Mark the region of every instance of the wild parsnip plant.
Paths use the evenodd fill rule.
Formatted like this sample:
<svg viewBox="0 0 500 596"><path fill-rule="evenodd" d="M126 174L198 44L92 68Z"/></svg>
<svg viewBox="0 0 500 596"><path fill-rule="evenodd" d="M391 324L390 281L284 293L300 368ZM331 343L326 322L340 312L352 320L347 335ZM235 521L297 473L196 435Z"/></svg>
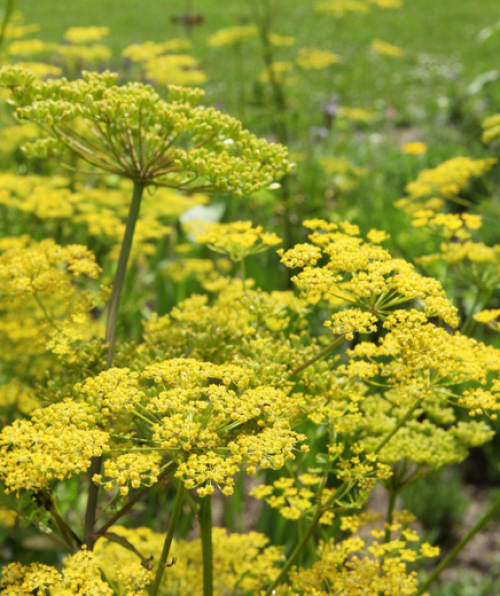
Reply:
<svg viewBox="0 0 500 596"><path fill-rule="evenodd" d="M327 220L315 216L293 225L293 162L284 144L294 143L291 89L304 71L326 71L340 62L338 54L316 47L295 48L295 38L274 31L272 0L247 0L252 22L218 31L207 40L212 49L234 46L236 62L245 43L260 42L264 67L260 79L271 91L275 143L251 134L238 120L201 103L204 91L188 85L205 83L206 76L187 39L130 44L122 53L132 64L129 83L107 70L79 72L78 56L88 63L106 58L106 27L69 28L62 46L24 38L25 32L16 20L1 29L15 40L5 47L9 57L57 54L65 58L58 71L23 63L0 68L0 82L19 128L9 125L15 143L24 142L24 153L52 176L0 172L0 337L5 348L0 363L2 427L0 433L0 524L15 533L27 527L49 538L46 557L25 549L3 565L0 587L7 596L57 595L174 596L322 596L422 596L477 532L500 510L498 498L426 577L418 572L440 556L440 548L426 540L413 513L400 508L400 495L436 471L466 460L471 450L491 442L500 404L500 349L470 336L477 322L500 330L495 293L499 286L499 249L482 238L482 216L465 192L495 166L496 158L456 157L420 172L397 204L434 252L403 258L384 247L391 235L374 227L366 233L339 213ZM210 194L241 211L255 194L278 190L282 221L256 222L211 216ZM314 8L329 19L379 8L400 8L400 0L325 0ZM327 175L341 175L346 189L368 174L343 157L323 154L315 164ZM290 287L262 287L256 274L263 258L289 272ZM256 530L258 522L244 523L249 511L257 510L285 529L285 541ZM369 111L344 106L338 116L365 125L375 117ZM375 39L371 50L395 59L404 55L403 48ZM485 142L500 137L498 116L485 121ZM427 145L416 142L404 146L407 156L424 157ZM292 61L276 60L276 49L295 53ZM377 492L383 495L384 510L371 511ZM171 309L161 298L171 291Z"/></svg>

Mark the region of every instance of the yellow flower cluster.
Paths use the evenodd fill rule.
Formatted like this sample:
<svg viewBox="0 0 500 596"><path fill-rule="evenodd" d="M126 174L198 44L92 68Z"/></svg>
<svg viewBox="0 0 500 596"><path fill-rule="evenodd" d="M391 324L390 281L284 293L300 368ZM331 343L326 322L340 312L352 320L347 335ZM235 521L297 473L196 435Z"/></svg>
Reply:
<svg viewBox="0 0 500 596"><path fill-rule="evenodd" d="M320 0L315 5L316 11L330 14L337 17L342 17L349 13L364 13L369 12L372 6L376 6L380 8L392 8L396 9L402 7L402 0Z"/></svg>
<svg viewBox="0 0 500 596"><path fill-rule="evenodd" d="M118 487L122 496L128 495L129 490L129 483L131 488L138 488L143 485L147 486L151 486L156 483L160 472L159 466L161 459L158 455L143 453L125 453L112 460L105 461L104 466L104 480L102 475L94 475L93 481L98 484L103 484L106 491L111 491Z"/></svg>
<svg viewBox="0 0 500 596"><path fill-rule="evenodd" d="M147 41L140 44L138 43L130 45L121 52L122 56L134 62L142 63L157 57L168 52L174 52L180 50L190 50L192 45L189 39L175 39L164 42L156 43L158 42Z"/></svg>
<svg viewBox="0 0 500 596"><path fill-rule="evenodd" d="M86 276L95 279L100 275L101 269L95 262L95 258L92 252L82 245L71 245L64 247L57 245L53 240L49 239L25 248L13 248L6 251L0 256L0 272L1 294L3 299L12 299L62 288L70 288L74 279L80 276Z"/></svg>
<svg viewBox="0 0 500 596"><path fill-rule="evenodd" d="M169 102L164 101L150 86L134 83L116 86L116 75L109 73L84 73L82 79L68 82L63 79L51 82L34 82L27 72L13 67L5 67L0 70L0 84L10 88L17 103L16 117L22 122L29 121L44 124L52 137L32 146L32 153L46 155L48 148L64 147L99 169L126 177L144 186L152 185L183 189L215 189L236 194L249 193L269 185L286 174L294 166L288 161L286 149L280 145L267 143L244 130L240 122L211 108L204 108L197 105L203 95L200 90L169 86ZM122 129L127 131L126 139L121 133Z"/></svg>
<svg viewBox="0 0 500 596"><path fill-rule="evenodd" d="M149 440L140 445L142 454L122 455L105 465L105 476L112 478L105 486L109 491L119 484L127 492L126 484L130 481L133 487L154 483L159 472L159 459L145 455L150 451L161 452L179 462L176 473L189 489L197 487L200 497L213 492L213 484L220 486L225 494L233 493L233 475L245 464L248 473L255 473L258 467L282 468L286 459L295 457L294 453L305 437L291 430L289 421L294 398L283 391L263 386L247 387L252 377L245 369L229 364L219 365L187 359L175 359L145 367L140 376L126 369L112 369L86 381L79 389L87 398L100 407L103 414L119 420L130 413L141 418L149 427ZM96 477L93 481L102 482L102 477Z"/></svg>
<svg viewBox="0 0 500 596"><path fill-rule="evenodd" d="M486 143L492 142L500 137L500 114L496 114L492 116L485 119L482 124L483 130L482 140Z"/></svg>
<svg viewBox="0 0 500 596"><path fill-rule="evenodd" d="M297 59L297 63L300 68L307 70L311 69L314 70L318 70L326 68L338 62L339 60L339 56L331 52L314 48L300 48Z"/></svg>
<svg viewBox="0 0 500 596"><path fill-rule="evenodd" d="M314 231L309 237L311 241L321 252L315 252L315 261L324 256L326 263L322 266L307 265L292 279L305 297L318 299L332 297L382 318L395 306L414 300L422 300L426 312L431 316L438 316L452 326L457 326L458 322L455 307L448 301L441 285L437 280L425 277L418 273L412 265L400 259L393 259L386 250L375 244L365 242L358 237L359 229L345 221L340 224L341 231L333 231L331 223L314 221L313 226ZM297 262L292 249L281 254L281 261L288 266L293 265ZM306 222L307 227L311 227L310 223Z"/></svg>
<svg viewBox="0 0 500 596"><path fill-rule="evenodd" d="M269 539L262 534L251 532L244 534L229 533L223 528L214 527L212 533L214 557L214 590L215 594L232 593L257 593L265 588L278 572L282 549L269 545ZM107 578L116 581L118 596L143 596L151 572L139 563L136 555L116 542L102 538L96 545L95 553ZM164 574L160 590L160 594L170 594L174 592L179 596L203 596L203 587L200 578L202 574L202 563L200 538L191 541L181 540L174 540L170 552L176 563ZM141 553L145 561L150 560L154 564L163 545L164 536L144 527L132 529L114 525L113 531Z"/></svg>
<svg viewBox="0 0 500 596"><path fill-rule="evenodd" d="M406 186L407 197L397 202L397 206L404 208L410 214L419 209L438 210L444 205L445 199L453 201L468 184L472 178L481 176L490 170L497 162L495 158L479 159L475 160L467 157L458 157L449 160L432 169L426 169L420 172L416 180Z"/></svg>
<svg viewBox="0 0 500 596"><path fill-rule="evenodd" d="M437 557L440 549L431 547L428 543L423 543L417 551L414 545L419 539L417 533L407 527L409 516L404 512L396 514L396 521L392 524L393 530L399 534L395 539L382 543L377 540L384 536L384 530L374 528L367 536L368 528L364 532L359 530L378 520L379 516L372 514L344 517L341 523L341 529L352 534L337 543L332 540L320 543L318 551L318 560L308 569L297 568L290 574L290 585L282 585L275 592L280 596L291 596L296 594L313 595L326 594L325 585L334 586L338 593L347 596L378 596L382 594L396 594L411 596L418 593L417 573L408 569L407 564L425 557Z"/></svg>
<svg viewBox="0 0 500 596"><path fill-rule="evenodd" d="M99 560L92 552L82 550L76 554L65 559L62 573L58 572L55 568L35 563L27 567L17 563L10 564L4 568L0 586L4 595L9 596L30 596L35 592L41 594L49 592L55 596L73 596L78 594L82 596L113 596L114 592L107 582L102 579Z"/></svg>
<svg viewBox="0 0 500 596"><path fill-rule="evenodd" d="M216 47L239 44L258 37L259 32L257 26L253 25L249 25L247 26L240 26L227 28L219 30L208 38L207 42L211 47Z"/></svg>
<svg viewBox="0 0 500 596"><path fill-rule="evenodd" d="M493 438L493 432L487 423L473 420L468 422L456 422L453 409L446 407L449 395L443 390L436 390L422 405L422 409L417 409L404 428L400 429L391 440L378 454L379 461L390 465L396 470L401 482L414 481L431 470L435 470L447 465L459 463L467 457L470 449L485 444ZM395 428L396 422L406 411L400 404L406 400L397 391L386 394L385 399L377 395L365 399L361 406L363 414L358 427L366 436L360 441L368 452L373 451L386 434ZM419 420L425 411L432 419Z"/></svg>
<svg viewBox="0 0 500 596"><path fill-rule="evenodd" d="M445 394L446 399L453 402L464 400L468 390L460 393L459 386L463 383L473 383L486 388L489 384L488 373L500 370L500 351L458 333L450 334L444 329L429 323L423 312L397 310L387 317L383 326L389 330L378 345L367 343L358 344L350 353L352 358L370 364L368 378L380 377L388 386L397 388L401 400L407 401L418 400L439 394L440 388L455 386L456 394L451 391ZM359 368L351 363L345 367L345 374L358 376ZM494 398L488 400L486 410L500 410L500 403ZM467 407L471 408L471 415L480 414L479 403L469 400ZM391 361L386 361L387 355L391 355Z"/></svg>
<svg viewBox="0 0 500 596"><path fill-rule="evenodd" d="M288 519L296 520L304 516L308 511L312 509L314 503L315 493L308 487L319 483L322 478L308 474L298 478L297 482L291 478L282 478L276 481L271 485L260 485L252 490L249 494L259 499L264 499L273 508L279 509L282 516ZM328 522L331 520L323 520Z"/></svg>
<svg viewBox="0 0 500 596"><path fill-rule="evenodd" d="M91 26L89 27L70 27L64 34L64 39L72 43L86 43L98 41L109 34L110 31L108 27Z"/></svg>
<svg viewBox="0 0 500 596"><path fill-rule="evenodd" d="M446 237L455 236L463 240L468 239L471 235L466 231L479 229L482 225L482 216L468 213L459 214L447 213L439 213L435 214L432 210L418 210L411 215L415 218L411 224L415 227L422 227L428 225L433 230Z"/></svg>
<svg viewBox="0 0 500 596"><path fill-rule="evenodd" d="M68 66L73 70L79 61L84 61L85 64L102 62L110 59L112 55L110 48L101 44L95 44L90 46L80 45L61 45L57 48L57 52Z"/></svg>
<svg viewBox="0 0 500 596"><path fill-rule="evenodd" d="M290 36L284 36L277 34L271 31L268 36L271 43L276 46L294 46L296 42L294 37Z"/></svg>
<svg viewBox="0 0 500 596"><path fill-rule="evenodd" d="M209 259L191 258L185 258L180 260L167 263L163 269L167 277L178 283L182 282L191 277L195 277L199 280L209 278L214 271L215 270L213 261Z"/></svg>
<svg viewBox="0 0 500 596"><path fill-rule="evenodd" d="M356 122L365 123L370 123L376 119L377 115L373 110L369 110L361 108L357 108L341 107L339 110L338 115L340 119L345 119Z"/></svg>
<svg viewBox="0 0 500 596"><path fill-rule="evenodd" d="M175 54L180 50L188 50L192 47L190 40L174 40L158 43L148 41L142 44L133 44L122 51L122 56L140 65L142 70L142 78L148 80L154 80L157 84L165 86L172 85L202 85L207 81L207 77L194 57L189 54Z"/></svg>
<svg viewBox="0 0 500 596"><path fill-rule="evenodd" d="M29 175L21 177L7 172L1 172L0 177L2 188L0 195L0 204L10 213L14 212L18 218L30 214L34 222L41 220L49 227L54 219L59 221L68 238L85 228L89 235L96 238L103 244L112 249L111 256L115 257L124 233L130 193L129 183L124 184L118 189L81 187L73 191L65 187L66 180ZM207 195L196 193L190 196L185 196L169 188L158 188L154 194L145 194L141 207L141 216L135 230L132 258L136 259L153 254L156 250L156 241L168 235L171 230L169 224L192 206L208 203Z"/></svg>
<svg viewBox="0 0 500 596"><path fill-rule="evenodd" d="M377 318L374 314L360 310L359 308L353 308L333 314L330 320L325 322L325 326L330 328L334 334L340 335L344 335L347 340L354 340L354 333L375 333L377 330Z"/></svg>
<svg viewBox="0 0 500 596"><path fill-rule="evenodd" d="M301 328L303 318L308 312L307 304L290 292L266 292L251 289L250 280L244 284L240 281L229 282L227 278L221 278L225 281L214 288L215 282L203 282L208 291L220 292L210 306L207 295L194 295L173 308L169 314L162 317L155 316L145 323L145 344L143 348L146 354L154 353L157 357L174 358L189 354L194 358L220 363L235 361L245 362L262 383L281 388L286 382L287 371L312 355L317 348L314 344L307 345L293 334L293 329ZM288 332L292 329L292 337Z"/></svg>
<svg viewBox="0 0 500 596"><path fill-rule="evenodd" d="M94 279L100 275L101 268L96 264L94 254L82 245L59 246L51 239L36 243L32 243L28 246L13 246L0 255L0 320L2 320L2 329L0 333L6 343L11 345L13 361L20 356L20 363L23 359L23 353L36 354L43 345L57 354L68 354L72 342L88 339L94 331L89 313L99 302L99 297L85 289L79 289L78 284L82 277ZM29 322L31 330L28 334L23 328ZM22 324L19 328L20 312L23 312Z"/></svg>
<svg viewBox="0 0 500 596"><path fill-rule="evenodd" d="M7 47L7 53L12 56L20 56L25 57L37 54L53 52L56 47L56 44L48 43L35 39L28 40L25 40L13 42Z"/></svg>
<svg viewBox="0 0 500 596"><path fill-rule="evenodd" d="M495 330L500 330L500 309L487 309L489 310L484 310L474 315L474 320L480 323L487 324L491 328Z"/></svg>
<svg viewBox="0 0 500 596"><path fill-rule="evenodd" d="M351 163L345 157L330 157L324 156L320 158L320 164L327 174L351 174L355 176L360 177L367 175L368 171L366 168L362 168ZM361 114L354 114L353 113L345 111L346 117L350 117L357 116L353 119L360 119Z"/></svg>
<svg viewBox="0 0 500 596"><path fill-rule="evenodd" d="M265 251L268 247L275 246L283 241L274 233L263 232L262 226L253 227L251 222L238 221L226 224L220 223L203 224L205 231L197 234L195 238L197 242L208 245L208 247L217 252L227 254L232 260L236 262L240 261L246 257L252 255Z"/></svg>
<svg viewBox="0 0 500 596"><path fill-rule="evenodd" d="M64 480L89 469L92 457L101 455L108 445L109 434L95 428L95 409L84 404L67 399L62 402L34 411L30 420L17 420L12 424L4 428L0 434L0 475L8 492L27 490L38 491L48 487L52 480Z"/></svg>

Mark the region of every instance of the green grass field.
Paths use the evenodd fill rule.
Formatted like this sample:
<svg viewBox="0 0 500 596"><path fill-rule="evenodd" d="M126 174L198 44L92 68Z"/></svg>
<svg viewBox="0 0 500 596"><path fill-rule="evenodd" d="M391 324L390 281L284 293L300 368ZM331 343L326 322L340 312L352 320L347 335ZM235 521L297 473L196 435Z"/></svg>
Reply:
<svg viewBox="0 0 500 596"><path fill-rule="evenodd" d="M352 14L341 20L315 13L313 0L281 0L277 5L275 28L278 33L296 36L299 46L311 47L312 39L315 46L337 52L342 58L342 65L336 68L330 81L322 83L351 103L368 106L381 99L388 105L405 105L417 113L420 105L432 106L448 90L451 80L458 76L465 87L482 73L498 68L497 60L500 53L500 31L480 44L477 38L479 31L500 21L500 2L496 0L483 0L479 3L468 0L406 0L402 10L376 10L364 15ZM153 40L157 41L185 35L183 26L172 22L172 17L184 13L191 7L191 13L204 15L205 23L194 31L195 52L205 62L211 81L222 81L221 69L235 68L227 49L207 52L205 38L219 28L243 22L247 13L245 0L140 1L136 0L74 0L69 4L61 0L19 0L18 6L24 13L27 21L41 24L40 38L57 42L69 26L106 25L112 30L108 42L116 52L135 41ZM373 55L367 50L374 37L407 48L407 55L401 59ZM249 45L246 63L255 62L256 46ZM251 63L246 73L254 72Z"/></svg>

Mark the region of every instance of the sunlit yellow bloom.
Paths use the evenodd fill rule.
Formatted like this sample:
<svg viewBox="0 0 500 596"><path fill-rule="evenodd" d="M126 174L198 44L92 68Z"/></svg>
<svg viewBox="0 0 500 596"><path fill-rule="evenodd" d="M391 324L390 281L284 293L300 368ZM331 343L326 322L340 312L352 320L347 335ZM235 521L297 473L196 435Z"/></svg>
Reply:
<svg viewBox="0 0 500 596"><path fill-rule="evenodd" d="M368 123L373 121L377 116L376 112L372 110L367 110L362 108L358 108L340 107L339 110L339 117L358 122Z"/></svg>
<svg viewBox="0 0 500 596"><path fill-rule="evenodd" d="M405 55L406 51L402 48L378 39L376 39L371 42L371 47L374 52L395 57L400 57Z"/></svg>
<svg viewBox="0 0 500 596"><path fill-rule="evenodd" d="M106 61L110 59L112 55L112 52L110 48L104 45L98 44L89 46L79 45L59 45L55 51L66 60L71 61L83 60L87 63L92 62Z"/></svg>
<svg viewBox="0 0 500 596"><path fill-rule="evenodd" d="M13 42L7 47L7 52L13 56L29 56L35 54L53 52L57 45L52 43L47 43L41 40L34 39L32 40L25 40Z"/></svg>
<svg viewBox="0 0 500 596"><path fill-rule="evenodd" d="M358 13L365 13L370 11L370 4L364 0L321 0L315 3L315 7L317 11L327 13L339 17L351 12Z"/></svg>
<svg viewBox="0 0 500 596"><path fill-rule="evenodd" d="M207 43L213 47L218 47L226 45L233 45L258 37L258 28L254 25L244 26L232 27L219 30L208 38Z"/></svg>
<svg viewBox="0 0 500 596"><path fill-rule="evenodd" d="M422 142L408 142L403 145L401 149L403 153L416 156L424 154L427 152L428 148L426 144Z"/></svg>
<svg viewBox="0 0 500 596"><path fill-rule="evenodd" d="M269 35L269 40L273 45L278 46L294 46L296 42L295 38L290 36L282 36L272 32Z"/></svg>
<svg viewBox="0 0 500 596"><path fill-rule="evenodd" d="M276 234L264 232L261 226L253 227L251 222L235 222L227 224L219 223L204 224L205 231L196 235L196 241L203 244L207 244L212 250L229 255L232 260L239 261L247 256L261 252L270 247L281 243L282 241Z"/></svg>
<svg viewBox="0 0 500 596"><path fill-rule="evenodd" d="M89 26L91 27L70 27L64 34L64 39L74 44L86 43L98 41L109 34L110 31L108 27Z"/></svg>
<svg viewBox="0 0 500 596"><path fill-rule="evenodd" d="M379 244L386 240L390 238L390 235L383 231L378 230L374 229L372 229L367 233L367 237L372 243L377 244Z"/></svg>
<svg viewBox="0 0 500 596"><path fill-rule="evenodd" d="M33 73L38 77L43 79L49 77L58 77L62 75L62 70L60 67L45 63L41 62L18 62L17 65L21 68L25 69Z"/></svg>
<svg viewBox="0 0 500 596"><path fill-rule="evenodd" d="M340 58L338 55L331 52L314 48L300 48L297 63L301 68L305 69L320 70L338 62Z"/></svg>

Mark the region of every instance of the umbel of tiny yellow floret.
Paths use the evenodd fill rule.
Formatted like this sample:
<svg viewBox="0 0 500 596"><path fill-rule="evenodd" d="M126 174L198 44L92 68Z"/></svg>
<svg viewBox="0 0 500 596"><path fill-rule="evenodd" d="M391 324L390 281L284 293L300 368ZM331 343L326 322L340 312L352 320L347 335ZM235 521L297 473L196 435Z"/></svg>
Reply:
<svg viewBox="0 0 500 596"><path fill-rule="evenodd" d="M292 169L286 148L258 138L243 129L239 121L212 108L198 105L203 96L202 90L170 86L168 101L163 100L151 86L137 83L116 85L117 75L109 72L97 73L84 72L81 79L69 82L65 79L39 81L28 71L15 67L5 67L0 70L0 85L12 90L12 102L16 107L15 116L19 122L37 122L47 134L45 138L25 147L26 153L31 156L44 157L57 154L64 149L69 150L85 161L101 170L126 177L143 186L153 185L189 190L217 190L237 195L254 192L280 179Z"/></svg>
<svg viewBox="0 0 500 596"><path fill-rule="evenodd" d="M253 227L251 222L238 221L226 224L222 223L216 223L204 224L204 231L200 233L196 236L196 241L202 244L206 244L213 250L220 253L229 255L232 260L236 262L242 260L247 256L257 254L264 251L268 248L281 243L283 241L274 233L264 232L261 226Z"/></svg>

